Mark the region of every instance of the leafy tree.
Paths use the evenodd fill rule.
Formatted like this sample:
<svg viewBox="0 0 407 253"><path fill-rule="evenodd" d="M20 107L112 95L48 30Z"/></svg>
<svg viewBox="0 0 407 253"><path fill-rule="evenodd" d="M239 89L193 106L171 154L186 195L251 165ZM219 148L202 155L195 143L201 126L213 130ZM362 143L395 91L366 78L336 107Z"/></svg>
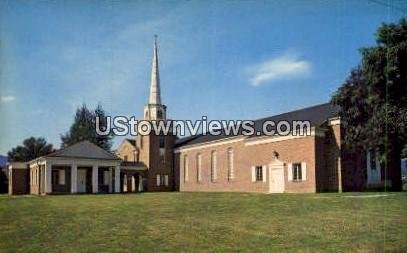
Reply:
<svg viewBox="0 0 407 253"><path fill-rule="evenodd" d="M38 157L54 152L54 150L52 144L48 144L44 138L40 137L40 138L31 137L27 139L26 138L23 142L23 146L19 145L8 152L8 156L10 161L19 161L24 162L29 161Z"/></svg>
<svg viewBox="0 0 407 253"><path fill-rule="evenodd" d="M407 133L406 129L407 119L407 21L403 19L397 24L382 24L377 30L375 46L361 49L362 61L360 66L353 70L348 78L332 97L332 102L340 106L340 116L344 123L345 135L345 145L355 150L366 150L378 148L385 166L385 174L392 182L392 190L401 190L400 156L407 141Z"/></svg>
<svg viewBox="0 0 407 253"><path fill-rule="evenodd" d="M100 129L103 130L107 128L106 116L104 111L101 105L98 105L96 109L92 111L87 108L84 103L80 108L77 109L75 114L74 121L70 128L69 132L61 135L62 147L65 147L76 143L82 141L87 140L110 152L111 146L111 140L114 136L111 134L102 136L97 134L96 129L96 118L98 115L100 119Z"/></svg>

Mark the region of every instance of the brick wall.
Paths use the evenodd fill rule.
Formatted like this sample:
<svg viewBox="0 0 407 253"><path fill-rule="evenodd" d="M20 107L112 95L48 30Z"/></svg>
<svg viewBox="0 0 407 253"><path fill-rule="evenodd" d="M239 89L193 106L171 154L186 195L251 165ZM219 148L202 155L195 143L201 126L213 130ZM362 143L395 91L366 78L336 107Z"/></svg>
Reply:
<svg viewBox="0 0 407 253"><path fill-rule="evenodd" d="M27 169L12 169L11 174L11 179L9 185L9 194L14 194L12 195L21 194L28 194L29 192L29 170Z"/></svg>
<svg viewBox="0 0 407 253"><path fill-rule="evenodd" d="M244 140L227 144L222 144L212 147L205 147L183 151L175 155L175 166L179 180L179 187L180 191L230 191L253 192L269 192L269 172L267 169L266 178L266 182L252 182L251 166L268 165L274 158L274 151L279 152L279 159L285 163L284 169L285 187L286 192L316 192L316 184L315 169L316 165L315 150L315 136L308 136L306 137L298 138L263 144L247 145L248 143ZM306 180L298 182L288 181L287 163L304 162L307 164ZM227 169L227 149L232 147L234 156L234 180L228 180ZM211 161L210 157L212 151L216 151L217 161L217 180L211 181ZM201 169L202 180L198 183L197 178L197 164L196 159L198 153L202 156ZM188 182L184 181L183 158L186 154L188 157Z"/></svg>

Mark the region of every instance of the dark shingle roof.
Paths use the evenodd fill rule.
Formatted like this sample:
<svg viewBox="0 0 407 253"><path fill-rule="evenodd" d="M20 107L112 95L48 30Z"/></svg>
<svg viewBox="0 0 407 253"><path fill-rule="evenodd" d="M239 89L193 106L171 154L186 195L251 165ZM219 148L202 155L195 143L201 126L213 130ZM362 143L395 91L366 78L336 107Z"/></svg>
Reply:
<svg viewBox="0 0 407 253"><path fill-rule="evenodd" d="M83 158L96 159L115 160L119 160L119 158L113 154L88 141L82 141L62 149L56 151L52 153L45 156L43 157L64 157Z"/></svg>
<svg viewBox="0 0 407 253"><path fill-rule="evenodd" d="M337 117L339 112L339 107L333 105L329 103L324 103L326 104L321 104L281 114L260 119L254 121L255 125L254 127L255 131L261 131L263 123L270 120L276 123L284 120L290 122L297 120L307 120L311 122L311 126L319 126L323 124L327 119ZM212 141L220 140L226 138L233 136L228 136L223 133L220 136L204 135L201 134L196 136L191 136L179 139L176 143L176 147L187 145L197 144Z"/></svg>

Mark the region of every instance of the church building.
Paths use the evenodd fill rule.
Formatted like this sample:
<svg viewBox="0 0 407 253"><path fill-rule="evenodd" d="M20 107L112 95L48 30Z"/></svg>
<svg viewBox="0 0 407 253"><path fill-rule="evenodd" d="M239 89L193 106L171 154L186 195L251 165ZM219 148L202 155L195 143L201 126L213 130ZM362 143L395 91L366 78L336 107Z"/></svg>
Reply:
<svg viewBox="0 0 407 253"><path fill-rule="evenodd" d="M304 136L291 134L284 136L275 135L271 136L260 135L253 136L199 135L181 138L171 135L149 135L123 140L114 154L106 151L87 141L81 142L26 163L8 163L9 194L55 194L78 193L107 193L157 191L247 192L270 193L283 193L287 192L300 193L334 191L361 191L366 189L383 187L384 183L391 187L392 180L384 181L384 169L378 159L378 155L373 151L356 154L347 150L343 144L343 126L338 115L339 108L327 103L297 110L254 121L256 130L261 129L263 123L268 120L279 121L308 120L311 124L311 134ZM167 109L161 99L157 41L154 45L149 99L143 110L143 119L148 121L167 120ZM388 171L389 179L393 171Z"/></svg>

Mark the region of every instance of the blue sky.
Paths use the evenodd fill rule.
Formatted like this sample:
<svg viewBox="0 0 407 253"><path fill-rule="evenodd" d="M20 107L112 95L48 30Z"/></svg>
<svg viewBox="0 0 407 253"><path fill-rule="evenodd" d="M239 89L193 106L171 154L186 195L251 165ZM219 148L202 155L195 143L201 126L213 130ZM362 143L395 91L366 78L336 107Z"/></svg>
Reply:
<svg viewBox="0 0 407 253"><path fill-rule="evenodd" d="M84 103L93 108L99 101L109 114L142 117L143 105L147 102L152 54L153 35L158 33L162 99L168 107L168 116L173 119L200 119L203 114L210 119L253 119L329 101L331 95L344 81L351 68L357 65L360 59L358 48L374 45L374 32L381 22L395 22L406 15L407 5L404 1L224 1L12 1L2 0L0 4L0 67L0 153L3 154L30 136L42 136L59 148L60 135L69 129L76 108ZM115 148L122 138L116 137L113 142Z"/></svg>

